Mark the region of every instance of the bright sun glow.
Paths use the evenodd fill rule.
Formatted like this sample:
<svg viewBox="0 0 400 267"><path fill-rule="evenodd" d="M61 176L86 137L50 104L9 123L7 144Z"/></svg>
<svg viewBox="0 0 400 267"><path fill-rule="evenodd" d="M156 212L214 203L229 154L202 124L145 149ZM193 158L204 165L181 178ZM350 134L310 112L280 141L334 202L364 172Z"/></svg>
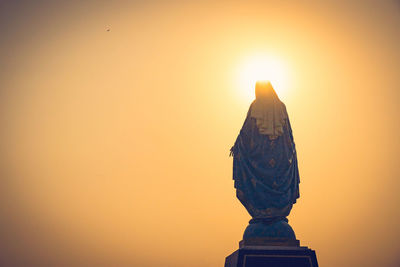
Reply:
<svg viewBox="0 0 400 267"><path fill-rule="evenodd" d="M285 98L285 94L287 93L288 83L288 70L286 66L283 61L275 57L269 56L264 54L260 54L250 57L246 58L242 64L240 65L239 74L240 79L239 84L241 95L247 99L245 100L254 99L255 95L255 85L256 81L261 80L269 80L272 84L279 97L282 99Z"/></svg>

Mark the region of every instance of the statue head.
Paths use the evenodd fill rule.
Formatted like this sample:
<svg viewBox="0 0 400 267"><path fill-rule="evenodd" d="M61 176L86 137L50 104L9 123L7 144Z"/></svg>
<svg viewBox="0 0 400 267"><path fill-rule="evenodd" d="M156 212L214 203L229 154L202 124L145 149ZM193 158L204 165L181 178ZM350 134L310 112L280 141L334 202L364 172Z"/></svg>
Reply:
<svg viewBox="0 0 400 267"><path fill-rule="evenodd" d="M277 98L279 99L277 95L270 82L271 81L258 81L256 82L255 91L256 99L266 99Z"/></svg>

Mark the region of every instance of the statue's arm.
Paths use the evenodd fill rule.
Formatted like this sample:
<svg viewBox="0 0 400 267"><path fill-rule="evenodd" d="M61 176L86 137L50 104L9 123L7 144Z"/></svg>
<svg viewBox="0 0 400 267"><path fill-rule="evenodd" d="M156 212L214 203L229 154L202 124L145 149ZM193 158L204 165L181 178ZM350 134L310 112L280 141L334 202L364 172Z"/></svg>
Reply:
<svg viewBox="0 0 400 267"><path fill-rule="evenodd" d="M283 106L284 112L286 116L286 123L288 131L290 137L292 142L294 142L293 133L292 135L292 130L289 117L286 109L286 107L282 102Z"/></svg>
<svg viewBox="0 0 400 267"><path fill-rule="evenodd" d="M245 138L246 133L245 132L243 129L245 128L248 117L246 117L246 119L243 124L242 129L240 129L240 131L237 137L235 142L231 148L229 155L230 157L233 156L237 155L238 151L238 147L240 142L241 142L243 138Z"/></svg>
<svg viewBox="0 0 400 267"><path fill-rule="evenodd" d="M286 106L285 108L286 116L287 117L286 121L287 129L289 135L290 141L291 142L294 154L298 154L296 153L296 149L293 135L290 121L289 117L286 110Z"/></svg>
<svg viewBox="0 0 400 267"><path fill-rule="evenodd" d="M245 120L238 136L237 137L235 142L233 146L231 147L229 156L235 156L236 153L237 155L238 150L239 142L246 143L249 138L249 133L250 135L252 134L251 131L253 130L251 126L251 120L250 113L252 105L251 105L249 109Z"/></svg>

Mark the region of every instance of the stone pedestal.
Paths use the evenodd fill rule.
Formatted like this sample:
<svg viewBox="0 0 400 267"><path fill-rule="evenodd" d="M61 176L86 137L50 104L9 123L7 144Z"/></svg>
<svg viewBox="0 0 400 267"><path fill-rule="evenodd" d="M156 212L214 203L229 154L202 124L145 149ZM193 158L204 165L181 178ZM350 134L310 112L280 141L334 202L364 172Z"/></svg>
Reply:
<svg viewBox="0 0 400 267"><path fill-rule="evenodd" d="M244 232L242 241L240 241L240 247L245 246L293 246L298 247L299 243L292 228L288 223L288 219L284 219L270 222L259 221L252 219L247 227Z"/></svg>
<svg viewBox="0 0 400 267"><path fill-rule="evenodd" d="M315 251L312 250L306 247L282 246L243 246L227 257L226 256L225 267L318 267Z"/></svg>
<svg viewBox="0 0 400 267"><path fill-rule="evenodd" d="M314 251L306 247L300 247L300 243L296 238L294 231L288 223L287 219L269 220L261 220L251 219L243 235L243 239L239 244L239 249L227 257L226 256L225 267L318 267L316 255Z"/></svg>

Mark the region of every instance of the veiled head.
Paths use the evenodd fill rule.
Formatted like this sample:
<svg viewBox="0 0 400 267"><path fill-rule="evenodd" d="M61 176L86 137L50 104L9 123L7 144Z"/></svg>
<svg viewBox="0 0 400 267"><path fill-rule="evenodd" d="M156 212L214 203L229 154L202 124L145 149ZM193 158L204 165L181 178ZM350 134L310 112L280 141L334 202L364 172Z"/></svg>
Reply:
<svg viewBox="0 0 400 267"><path fill-rule="evenodd" d="M258 81L256 82L255 91L256 99L268 99L275 98L279 99L277 95L270 82L271 81Z"/></svg>

